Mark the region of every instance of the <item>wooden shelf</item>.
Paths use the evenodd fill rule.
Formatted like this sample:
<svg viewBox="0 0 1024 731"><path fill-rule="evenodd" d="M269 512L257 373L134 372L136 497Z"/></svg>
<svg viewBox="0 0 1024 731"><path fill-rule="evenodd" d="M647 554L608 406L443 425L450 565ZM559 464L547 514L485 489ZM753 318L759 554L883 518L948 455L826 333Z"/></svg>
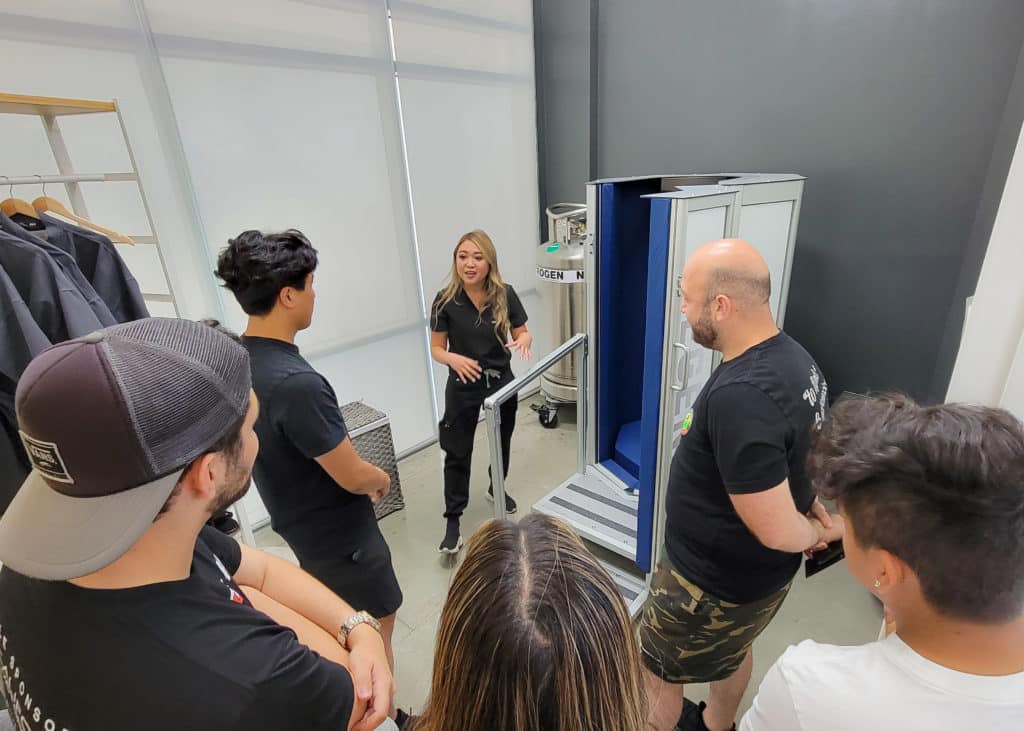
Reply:
<svg viewBox="0 0 1024 731"><path fill-rule="evenodd" d="M0 113L34 115L47 115L60 116L108 112L116 112L116 104L111 101L102 101L58 98L0 93Z"/></svg>

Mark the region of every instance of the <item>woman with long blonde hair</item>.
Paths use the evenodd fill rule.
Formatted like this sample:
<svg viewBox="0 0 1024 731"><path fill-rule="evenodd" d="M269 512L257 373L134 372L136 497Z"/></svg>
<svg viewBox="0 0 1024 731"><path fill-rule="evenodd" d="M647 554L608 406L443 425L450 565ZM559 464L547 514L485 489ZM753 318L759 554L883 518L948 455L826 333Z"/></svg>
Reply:
<svg viewBox="0 0 1024 731"><path fill-rule="evenodd" d="M490 520L471 537L463 565L457 571L441 616L430 695L424 713L413 727L415 731L643 731L646 723L646 703L642 684L639 652L626 606L616 585L567 524L535 512L518 523Z"/></svg>
<svg viewBox="0 0 1024 731"><path fill-rule="evenodd" d="M512 350L526 359L531 358L532 336L526 328L527 315L514 289L501 279L494 244L483 230L475 230L461 236L455 248L449 282L436 296L431 311L431 353L434 360L449 369L445 395L445 412L439 427L439 443L444 452L445 536L438 549L443 553L456 554L461 548L460 519L468 503L471 460L479 411L484 399L514 379L510 368ZM501 406L501 443L504 474L508 473L511 441L518 401L514 396ZM516 513L515 501L506 494L506 513ZM493 500L493 485L488 490L488 498Z"/></svg>

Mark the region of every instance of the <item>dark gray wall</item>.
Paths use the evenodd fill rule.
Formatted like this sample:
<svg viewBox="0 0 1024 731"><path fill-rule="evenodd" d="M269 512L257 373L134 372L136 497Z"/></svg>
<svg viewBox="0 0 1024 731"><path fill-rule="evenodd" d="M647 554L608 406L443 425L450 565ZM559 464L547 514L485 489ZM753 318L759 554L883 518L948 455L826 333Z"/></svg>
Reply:
<svg viewBox="0 0 1024 731"><path fill-rule="evenodd" d="M591 151L591 0L534 0L538 130L541 197L542 237L547 230L544 208L557 202L585 202L585 183L591 178Z"/></svg>
<svg viewBox="0 0 1024 731"><path fill-rule="evenodd" d="M545 206L566 175L584 177L661 172L736 171L802 172L808 178L794 264L786 327L815 355L831 380L833 392L900 388L920 398L942 398L936 387L937 363L958 287L970 285L959 277L973 236L985 244L981 191L1001 190L1007 164L995 143L1001 127L1021 129L1008 100L1024 39L1024 2L1017 0L734 0L592 0L598 10L589 53L596 57L591 145L596 154L596 169L583 169L576 153L564 159L553 141L567 131L551 108L555 102L545 90L544 154ZM552 9L568 0L538 0L541 34Z"/></svg>

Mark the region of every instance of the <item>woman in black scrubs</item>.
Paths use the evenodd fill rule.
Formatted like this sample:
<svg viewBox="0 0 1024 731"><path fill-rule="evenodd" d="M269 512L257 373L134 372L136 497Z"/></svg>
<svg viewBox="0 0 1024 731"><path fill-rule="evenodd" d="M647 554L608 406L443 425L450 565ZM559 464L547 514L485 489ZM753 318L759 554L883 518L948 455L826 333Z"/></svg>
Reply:
<svg viewBox="0 0 1024 731"><path fill-rule="evenodd" d="M525 359L531 358L532 335L526 329L527 315L513 288L502 281L498 267L496 250L489 236L480 229L461 236L455 249L449 283L434 299L431 320L431 352L433 359L449 369L445 395L445 412L439 427L440 446L445 451L444 480L446 534L438 549L443 553L457 554L463 543L458 522L468 502L471 459L476 426L483 400L514 379L510 370L511 352L516 351ZM511 441L518 401L514 396L501 406L501 443L504 474L508 473ZM506 494L506 513L516 513L515 501ZM493 500L493 484L488 491L488 498Z"/></svg>

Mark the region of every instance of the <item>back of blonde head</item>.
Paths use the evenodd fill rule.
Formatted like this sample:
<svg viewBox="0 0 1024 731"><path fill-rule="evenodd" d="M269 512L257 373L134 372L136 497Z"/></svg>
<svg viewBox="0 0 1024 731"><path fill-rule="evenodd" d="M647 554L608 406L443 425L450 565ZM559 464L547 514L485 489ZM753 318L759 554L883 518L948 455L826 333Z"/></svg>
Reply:
<svg viewBox="0 0 1024 731"><path fill-rule="evenodd" d="M455 575L441 619L435 657L430 700L414 731L642 731L645 727L646 712L638 651L625 604L616 586L568 526L552 518L533 513L518 523L489 521L471 537L464 562Z"/></svg>

